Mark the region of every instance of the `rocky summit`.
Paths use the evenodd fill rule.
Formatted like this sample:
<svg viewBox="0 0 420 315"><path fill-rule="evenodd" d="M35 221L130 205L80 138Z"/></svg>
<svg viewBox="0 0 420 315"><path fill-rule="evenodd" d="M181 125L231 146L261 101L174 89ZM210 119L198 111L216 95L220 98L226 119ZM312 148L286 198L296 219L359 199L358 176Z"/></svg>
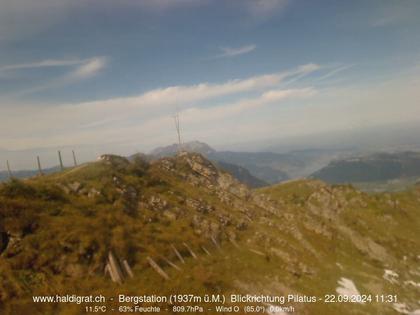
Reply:
<svg viewBox="0 0 420 315"><path fill-rule="evenodd" d="M99 160L57 173L21 181L13 180L0 185L0 314L83 314L85 309L76 304L33 303L32 296L66 294L115 296L121 294L137 296L150 295L168 296L177 293L241 295L279 295L292 298L283 306L294 307L295 314L417 314L420 285L420 241L418 237L420 226L420 186L397 193L366 194L348 185L329 185L317 180L297 180L258 189L249 188L199 154L183 153L149 162L139 156L130 160L112 155L102 156ZM313 303L314 297L324 299L337 294L370 296L374 301ZM381 303L376 300L388 295L398 297ZM107 301L109 309L116 305ZM205 306L203 301L194 304Z"/></svg>

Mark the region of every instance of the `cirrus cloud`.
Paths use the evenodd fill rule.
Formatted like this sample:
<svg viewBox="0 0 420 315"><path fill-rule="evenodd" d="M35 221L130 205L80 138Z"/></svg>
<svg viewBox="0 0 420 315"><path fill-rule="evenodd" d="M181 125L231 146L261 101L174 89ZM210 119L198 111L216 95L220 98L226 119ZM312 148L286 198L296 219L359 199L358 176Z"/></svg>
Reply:
<svg viewBox="0 0 420 315"><path fill-rule="evenodd" d="M287 78L308 74L317 69L316 65L308 64L288 71L251 77L243 79L238 79L216 84L204 83L186 86L175 86L151 90L140 95L131 97L116 98L71 104L56 104L42 107L29 104L12 105L0 107L0 141L8 147L26 148L36 146L48 146L60 144L85 143L101 143L105 141L123 141L124 137L131 139L132 134L153 134L160 129L144 131L150 126L154 126L164 118L165 123L178 107L185 120L207 120L212 117L215 121L230 117L237 114L291 98L299 98L311 96L315 92L310 89L297 89L279 90L278 86ZM93 59L84 70L75 72L80 76L87 77L102 67L100 60ZM233 97L240 100L226 103L225 96ZM249 98L249 93L260 95L254 98ZM49 135L50 130L54 130L54 135ZM217 102L210 106L209 101ZM10 130L14 130L14 134L10 135ZM20 125L18 130L13 126Z"/></svg>
<svg viewBox="0 0 420 315"><path fill-rule="evenodd" d="M255 50L256 49L256 45L254 44L250 44L252 45L247 45L239 47L231 48L233 47L222 47L219 49L223 52L221 53L222 54L215 56L220 58L225 57L231 57L246 54L251 52Z"/></svg>
<svg viewBox="0 0 420 315"><path fill-rule="evenodd" d="M19 96L42 91L67 85L82 80L87 79L97 74L107 66L107 58L103 57L94 57L89 59L80 59L46 60L35 62L17 64L7 65L0 67L0 73L12 70L17 71L21 70L34 69L49 67L75 67L72 71L66 73L60 77L49 80L41 84L24 89L14 93L13 96Z"/></svg>

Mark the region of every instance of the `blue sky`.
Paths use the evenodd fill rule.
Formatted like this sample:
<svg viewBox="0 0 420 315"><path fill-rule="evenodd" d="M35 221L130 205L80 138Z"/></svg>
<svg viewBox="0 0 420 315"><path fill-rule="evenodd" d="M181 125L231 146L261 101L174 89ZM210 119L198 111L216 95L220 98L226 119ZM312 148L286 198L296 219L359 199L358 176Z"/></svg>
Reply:
<svg viewBox="0 0 420 315"><path fill-rule="evenodd" d="M5 0L0 3L0 147L4 150L27 150L65 146L78 148L93 146L126 154L136 150L146 150L176 141L171 115L179 111L185 140L201 139L217 146L229 145L242 141L302 135L379 125L414 123L420 120L419 90L420 54L420 1L384 1L217 0Z"/></svg>

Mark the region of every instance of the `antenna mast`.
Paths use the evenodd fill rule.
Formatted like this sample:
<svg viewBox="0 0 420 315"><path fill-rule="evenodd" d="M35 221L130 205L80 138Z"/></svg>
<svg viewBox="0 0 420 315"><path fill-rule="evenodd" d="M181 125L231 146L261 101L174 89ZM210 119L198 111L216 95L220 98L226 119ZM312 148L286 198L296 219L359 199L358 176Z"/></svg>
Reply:
<svg viewBox="0 0 420 315"><path fill-rule="evenodd" d="M178 150L181 151L182 147L181 133L180 128L179 115L177 112L174 117L175 125L177 133L178 139Z"/></svg>

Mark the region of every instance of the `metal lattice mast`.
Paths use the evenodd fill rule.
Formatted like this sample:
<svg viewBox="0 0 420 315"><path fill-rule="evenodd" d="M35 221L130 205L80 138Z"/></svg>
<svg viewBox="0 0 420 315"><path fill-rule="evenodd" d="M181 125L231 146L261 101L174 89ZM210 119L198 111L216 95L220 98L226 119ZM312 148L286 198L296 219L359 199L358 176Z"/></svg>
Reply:
<svg viewBox="0 0 420 315"><path fill-rule="evenodd" d="M178 150L181 151L182 147L182 142L180 126L179 118L179 114L178 113L174 116L176 131L177 131L178 141Z"/></svg>

